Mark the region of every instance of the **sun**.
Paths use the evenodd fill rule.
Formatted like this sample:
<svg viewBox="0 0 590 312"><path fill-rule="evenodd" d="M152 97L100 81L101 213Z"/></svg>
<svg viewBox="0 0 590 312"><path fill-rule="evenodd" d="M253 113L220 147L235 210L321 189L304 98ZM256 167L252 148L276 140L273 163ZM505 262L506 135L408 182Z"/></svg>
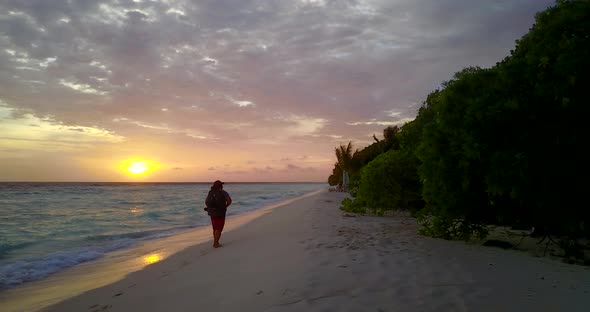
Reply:
<svg viewBox="0 0 590 312"><path fill-rule="evenodd" d="M130 163L130 164L126 169L128 170L127 171L135 175L140 175L144 173L148 170L148 166L147 166L146 162L142 161L134 161Z"/></svg>
<svg viewBox="0 0 590 312"><path fill-rule="evenodd" d="M143 158L131 158L123 160L119 163L119 169L127 174L131 176L137 177L141 177L146 176L151 173L155 171L159 168L159 164L157 162Z"/></svg>

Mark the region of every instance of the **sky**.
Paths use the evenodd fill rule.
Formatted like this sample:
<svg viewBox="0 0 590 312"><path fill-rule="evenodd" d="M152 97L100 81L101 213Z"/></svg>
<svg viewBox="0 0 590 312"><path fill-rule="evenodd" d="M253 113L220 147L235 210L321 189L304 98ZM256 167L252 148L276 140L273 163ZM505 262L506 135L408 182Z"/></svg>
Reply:
<svg viewBox="0 0 590 312"><path fill-rule="evenodd" d="M490 67L509 54L516 41L532 27L535 13L554 3L550 0L211 0L193 1L171 0L68 0L0 0L0 181L216 181L327 181L335 162L334 148L350 141L359 150L373 142L373 134L382 139L383 128L412 121L427 95L466 66Z"/></svg>

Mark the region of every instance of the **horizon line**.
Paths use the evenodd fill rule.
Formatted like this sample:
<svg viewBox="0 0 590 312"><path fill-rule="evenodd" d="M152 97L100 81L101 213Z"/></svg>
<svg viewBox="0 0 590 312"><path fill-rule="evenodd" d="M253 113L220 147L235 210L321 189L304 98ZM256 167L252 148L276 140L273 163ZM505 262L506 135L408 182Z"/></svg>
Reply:
<svg viewBox="0 0 590 312"><path fill-rule="evenodd" d="M0 183L157 183L162 184L166 183L175 184L185 184L206 183L210 184L214 182L206 181L0 181ZM248 183L324 183L328 184L328 182L318 181L224 181L223 184Z"/></svg>

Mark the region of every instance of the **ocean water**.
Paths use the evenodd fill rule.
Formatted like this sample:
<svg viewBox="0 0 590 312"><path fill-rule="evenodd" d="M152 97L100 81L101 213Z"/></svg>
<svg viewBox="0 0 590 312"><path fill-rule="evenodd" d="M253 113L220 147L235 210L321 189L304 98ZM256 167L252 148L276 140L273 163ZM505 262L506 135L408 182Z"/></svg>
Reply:
<svg viewBox="0 0 590 312"><path fill-rule="evenodd" d="M211 224L204 210L204 201L211 184L207 183L0 183L0 291L26 283L42 279L52 274L88 261L96 260L112 252L132 247L141 242L166 237ZM233 203L228 209L228 216L246 213L283 200L300 196L326 187L325 183L226 183L224 187L233 199Z"/></svg>

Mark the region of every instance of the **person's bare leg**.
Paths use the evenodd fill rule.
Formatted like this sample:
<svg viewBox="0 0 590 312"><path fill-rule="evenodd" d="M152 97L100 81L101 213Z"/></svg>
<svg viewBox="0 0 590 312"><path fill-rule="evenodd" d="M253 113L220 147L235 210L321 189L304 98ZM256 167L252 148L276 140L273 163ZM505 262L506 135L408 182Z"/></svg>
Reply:
<svg viewBox="0 0 590 312"><path fill-rule="evenodd" d="M219 242L219 241L221 234L221 230L214 230L214 248L217 248L221 246Z"/></svg>

